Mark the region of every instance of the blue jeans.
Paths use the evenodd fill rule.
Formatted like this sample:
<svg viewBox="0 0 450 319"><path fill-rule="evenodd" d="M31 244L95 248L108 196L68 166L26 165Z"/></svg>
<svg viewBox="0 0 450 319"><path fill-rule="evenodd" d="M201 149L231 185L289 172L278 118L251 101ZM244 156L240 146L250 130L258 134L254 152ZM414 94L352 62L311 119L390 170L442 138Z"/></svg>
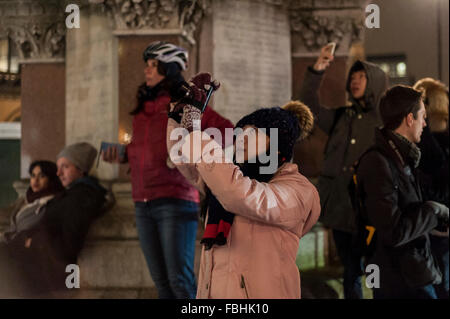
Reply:
<svg viewBox="0 0 450 319"><path fill-rule="evenodd" d="M171 198L166 198L145 202L135 202L136 222L140 243L152 278L158 291L159 299L176 299L196 298L196 281L194 271L195 244L198 220L197 219L198 205L194 202Z"/></svg>
<svg viewBox="0 0 450 319"><path fill-rule="evenodd" d="M363 299L362 292L361 280L362 268L362 258L357 249L354 249L353 234L333 229L333 236L338 255L344 268L344 272L343 276L344 296L345 299Z"/></svg>

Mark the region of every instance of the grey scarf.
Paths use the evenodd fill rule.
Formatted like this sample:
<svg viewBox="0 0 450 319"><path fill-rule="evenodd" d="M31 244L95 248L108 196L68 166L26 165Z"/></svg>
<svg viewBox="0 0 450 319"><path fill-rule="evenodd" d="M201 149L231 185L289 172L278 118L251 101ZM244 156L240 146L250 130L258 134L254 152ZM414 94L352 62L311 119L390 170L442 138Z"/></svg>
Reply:
<svg viewBox="0 0 450 319"><path fill-rule="evenodd" d="M408 140L408 139L401 135L395 132L392 133L400 140L400 142L398 146L402 154L406 155L406 160L413 168L417 168L420 162L421 154L420 148L414 143Z"/></svg>

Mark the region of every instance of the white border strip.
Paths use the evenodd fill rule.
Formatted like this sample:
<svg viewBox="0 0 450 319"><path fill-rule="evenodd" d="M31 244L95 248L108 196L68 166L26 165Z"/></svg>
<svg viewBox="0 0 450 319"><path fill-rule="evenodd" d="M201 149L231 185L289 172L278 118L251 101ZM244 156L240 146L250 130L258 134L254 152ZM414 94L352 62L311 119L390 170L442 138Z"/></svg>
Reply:
<svg viewBox="0 0 450 319"><path fill-rule="evenodd" d="M0 123L0 139L21 139L21 123L19 122L4 122Z"/></svg>

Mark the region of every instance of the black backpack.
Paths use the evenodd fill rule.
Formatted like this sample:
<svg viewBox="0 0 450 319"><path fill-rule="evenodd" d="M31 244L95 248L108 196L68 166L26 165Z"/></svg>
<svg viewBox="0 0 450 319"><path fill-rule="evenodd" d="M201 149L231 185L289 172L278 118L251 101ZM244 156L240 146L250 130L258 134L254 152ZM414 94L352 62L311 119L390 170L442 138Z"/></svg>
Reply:
<svg viewBox="0 0 450 319"><path fill-rule="evenodd" d="M375 145L365 151L353 165L354 171L353 175L348 187L350 199L355 213L356 230L356 234L353 239L353 249L356 249L364 259L365 265L374 254L376 247L376 237L377 233L375 228L369 219L363 203L362 191L358 184L357 171L361 159L368 153L372 151L376 151L381 154L387 159L391 170L394 184L397 185L399 179L398 172L394 167L393 161L387 156L385 156L383 150L378 147Z"/></svg>

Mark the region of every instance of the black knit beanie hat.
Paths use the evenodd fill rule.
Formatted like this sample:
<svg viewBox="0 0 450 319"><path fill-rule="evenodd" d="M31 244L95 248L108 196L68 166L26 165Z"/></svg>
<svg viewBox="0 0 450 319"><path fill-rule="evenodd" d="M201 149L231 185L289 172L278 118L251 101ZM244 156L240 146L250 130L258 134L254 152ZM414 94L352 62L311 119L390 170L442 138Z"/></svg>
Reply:
<svg viewBox="0 0 450 319"><path fill-rule="evenodd" d="M293 152L294 145L299 138L304 139L309 135L312 129L314 120L311 112L307 106L300 102L296 101L292 101L282 107L263 108L243 117L235 126L242 128L247 125L251 125L261 129L265 128L265 133L270 139L270 128L278 128L278 149L281 161L280 165L291 160Z"/></svg>

